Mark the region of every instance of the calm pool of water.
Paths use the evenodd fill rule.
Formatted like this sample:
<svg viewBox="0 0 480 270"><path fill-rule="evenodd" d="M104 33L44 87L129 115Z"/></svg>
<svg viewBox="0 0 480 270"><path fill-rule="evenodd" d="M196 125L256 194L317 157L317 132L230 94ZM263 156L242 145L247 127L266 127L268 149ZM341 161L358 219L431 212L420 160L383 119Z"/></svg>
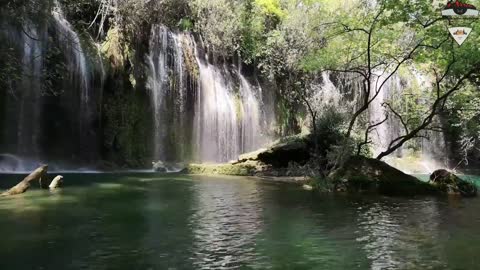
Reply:
<svg viewBox="0 0 480 270"><path fill-rule="evenodd" d="M58 193L33 189L22 195L10 198L0 198L0 269L129 269L397 269L480 269L480 199L396 198L336 195L320 195L289 185L263 182L244 178L141 174L66 174L66 187ZM0 182L0 188L5 189L23 177L18 175L3 175Z"/></svg>

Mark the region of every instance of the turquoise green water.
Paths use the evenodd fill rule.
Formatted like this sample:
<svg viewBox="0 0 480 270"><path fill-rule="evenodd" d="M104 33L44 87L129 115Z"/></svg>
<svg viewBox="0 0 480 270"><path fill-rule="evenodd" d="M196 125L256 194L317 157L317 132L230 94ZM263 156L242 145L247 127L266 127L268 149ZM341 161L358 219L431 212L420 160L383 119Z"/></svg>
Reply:
<svg viewBox="0 0 480 270"><path fill-rule="evenodd" d="M242 178L186 176L156 176L152 174L66 174L65 179L66 187L58 192L32 190L21 196L0 199L0 269L250 269L480 269L480 199L465 200L453 198L398 198L322 195L302 190L297 187L283 184L269 183ZM1 176L0 188L6 188L23 177L16 175Z"/></svg>

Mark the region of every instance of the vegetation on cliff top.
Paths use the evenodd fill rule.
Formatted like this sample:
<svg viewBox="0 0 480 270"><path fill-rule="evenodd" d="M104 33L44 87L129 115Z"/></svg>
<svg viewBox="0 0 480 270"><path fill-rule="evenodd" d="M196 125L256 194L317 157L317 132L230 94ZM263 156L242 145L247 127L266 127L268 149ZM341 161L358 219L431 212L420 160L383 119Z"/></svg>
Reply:
<svg viewBox="0 0 480 270"><path fill-rule="evenodd" d="M456 45L445 28L450 22L439 15L439 9L426 0L415 1L399 0L366 1L294 0L179 0L138 1L134 0L82 0L78 1L60 0L66 15L79 32L86 34L88 42L103 43L102 52L108 60L112 71L121 72L110 78L121 78L124 89L144 89L141 66L152 24L163 24L173 29L191 31L201 38L210 54L225 61L243 61L266 80L272 82L278 95L279 122L290 130L278 129L285 135L299 122L297 118L307 118L314 138L313 146L323 163L335 168L350 155L370 154L371 132L382 122L372 123L367 120L372 101L382 92L383 81L414 68L428 76L433 82L432 87L413 85L399 98L402 102L385 101L383 105L390 111L389 116L402 123L402 132L377 158L381 159L419 137L424 137L438 117L448 118L442 123L457 159L469 161L470 155L478 156L479 134L479 116L477 108L480 103L478 91L478 69L480 56L476 45L480 38L475 31L461 47ZM337 108L338 121L334 140L327 139L332 146L320 147L325 137L324 127L317 127L325 115L329 118L334 116L318 99L319 73L330 71L333 77L348 74L351 81L357 81L361 86L355 94L362 97L354 109ZM44 23L51 19L50 12L54 5L54 1L37 1L14 0L1 4L2 24L20 28L26 35L34 37L26 25ZM0 54L5 64L0 67L0 82L2 88L12 90L21 78L18 50L7 42L0 45ZM147 150L137 148L133 135L135 124L127 124L125 134L116 139L125 155L124 161L130 159L129 163L143 163L137 160ZM139 119L143 113L128 105L124 110L109 103L101 106L106 108L106 120L111 121L104 136L106 147L113 145L111 128L121 113L133 113L128 119ZM55 81L61 74L61 57L50 49L52 63L45 70L45 93L62 94L55 89ZM478 28L477 20L461 20L463 26ZM1 31L2 37L8 35L8 31ZM113 93L106 101L115 100ZM118 100L129 99L128 94ZM106 152L116 152L109 148ZM126 102L131 105L137 101Z"/></svg>

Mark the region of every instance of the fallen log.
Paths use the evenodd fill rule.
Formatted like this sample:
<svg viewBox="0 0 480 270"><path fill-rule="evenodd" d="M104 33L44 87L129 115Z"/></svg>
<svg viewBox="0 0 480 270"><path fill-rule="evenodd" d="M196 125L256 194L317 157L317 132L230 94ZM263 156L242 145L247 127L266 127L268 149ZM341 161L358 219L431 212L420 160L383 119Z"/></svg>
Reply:
<svg viewBox="0 0 480 270"><path fill-rule="evenodd" d="M52 181L49 186L50 189L53 189L60 188L63 183L63 176L59 175L55 177Z"/></svg>
<svg viewBox="0 0 480 270"><path fill-rule="evenodd" d="M46 177L46 173L48 168L48 165L44 165L38 168L30 174L19 183L18 184L7 191L1 194L1 196L8 196L20 194L26 192L31 185L32 182L37 181L41 182L42 178Z"/></svg>

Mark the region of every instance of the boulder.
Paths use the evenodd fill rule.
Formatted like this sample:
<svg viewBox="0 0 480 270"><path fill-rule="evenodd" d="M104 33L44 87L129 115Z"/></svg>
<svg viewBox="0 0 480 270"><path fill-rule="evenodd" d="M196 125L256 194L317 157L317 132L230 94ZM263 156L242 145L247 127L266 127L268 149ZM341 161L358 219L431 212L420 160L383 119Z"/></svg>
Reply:
<svg viewBox="0 0 480 270"><path fill-rule="evenodd" d="M165 165L162 161L155 161L157 162L152 162L153 170L156 172L166 172L167 170L166 166Z"/></svg>
<svg viewBox="0 0 480 270"><path fill-rule="evenodd" d="M330 174L329 179L333 183L335 191L364 192L369 192L393 196L429 195L439 194L440 190L434 186L422 181L395 168L379 160L358 156L350 158L343 166Z"/></svg>
<svg viewBox="0 0 480 270"><path fill-rule="evenodd" d="M453 194L460 195L466 197L473 197L477 196L477 188L474 184L464 180L460 178L454 174L444 169L440 169L432 173L430 177L430 181L436 186L444 192L449 194Z"/></svg>
<svg viewBox="0 0 480 270"><path fill-rule="evenodd" d="M238 160L231 163L234 164L243 163L247 161L253 161L272 166L276 168L286 168L290 163L305 164L310 159L311 143L311 139L309 134L301 134L299 135L291 136L280 139L273 143L268 147L252 152L240 155Z"/></svg>
<svg viewBox="0 0 480 270"><path fill-rule="evenodd" d="M59 188L63 185L63 176L59 175L55 177L52 181L49 186L50 189L54 189Z"/></svg>
<svg viewBox="0 0 480 270"><path fill-rule="evenodd" d="M306 184L305 183L302 187L303 189L309 191L313 191L314 190L313 186Z"/></svg>
<svg viewBox="0 0 480 270"><path fill-rule="evenodd" d="M180 172L187 167L185 163L165 163L165 168L167 172L173 172L171 173Z"/></svg>

